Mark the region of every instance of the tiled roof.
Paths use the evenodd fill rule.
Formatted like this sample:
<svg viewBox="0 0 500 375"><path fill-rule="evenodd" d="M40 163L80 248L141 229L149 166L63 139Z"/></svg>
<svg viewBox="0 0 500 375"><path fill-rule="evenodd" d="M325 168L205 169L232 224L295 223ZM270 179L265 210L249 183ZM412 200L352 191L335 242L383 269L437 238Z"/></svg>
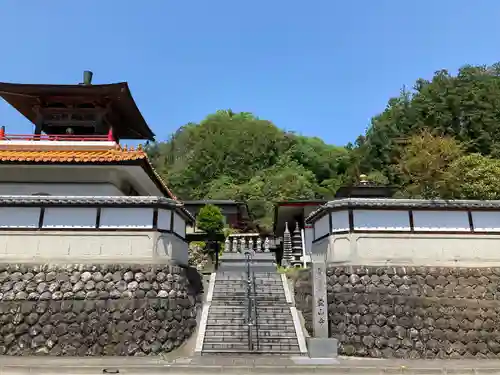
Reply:
<svg viewBox="0 0 500 375"><path fill-rule="evenodd" d="M306 219L307 224L315 221L331 210L339 209L354 208L362 209L364 208L412 209L449 209L454 210L461 209L500 210L500 200L442 200L434 199L430 200L416 199L373 198L347 198L343 199L337 199L326 203L310 214Z"/></svg>
<svg viewBox="0 0 500 375"><path fill-rule="evenodd" d="M0 150L0 163L4 162L11 163L53 163L57 164L62 163L80 163L84 164L99 163L114 163L136 161L143 161L145 168L150 170L151 174L151 178L156 180L171 199L178 200L151 164L144 150L140 149L135 149L120 148L119 145L116 149L100 150L96 151L82 150L31 150L27 151L17 150Z"/></svg>
<svg viewBox="0 0 500 375"><path fill-rule="evenodd" d="M147 159L146 153L141 150L134 150L112 149L110 150L91 151L85 150L40 150L32 151L0 150L0 162L24 162L57 163L97 163L102 162L106 163L142 160Z"/></svg>
<svg viewBox="0 0 500 375"><path fill-rule="evenodd" d="M32 195L0 195L0 205L63 205L61 206L71 205L153 205L176 206L181 208L181 203L170 198L151 196L54 196Z"/></svg>

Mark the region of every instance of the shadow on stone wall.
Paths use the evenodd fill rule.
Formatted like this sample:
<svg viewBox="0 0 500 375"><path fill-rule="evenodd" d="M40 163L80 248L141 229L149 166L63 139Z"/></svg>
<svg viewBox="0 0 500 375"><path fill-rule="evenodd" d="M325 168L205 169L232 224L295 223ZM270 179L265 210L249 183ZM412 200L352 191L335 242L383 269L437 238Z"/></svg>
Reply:
<svg viewBox="0 0 500 375"><path fill-rule="evenodd" d="M190 337L196 326L197 305L201 301L202 285L200 275L193 269L169 265L13 265L0 265L0 354L11 355L97 356L106 355L129 356L156 355L172 351Z"/></svg>
<svg viewBox="0 0 500 375"><path fill-rule="evenodd" d="M340 341L340 353L344 355L395 358L500 358L500 306L500 268L448 268L426 267L328 267L327 272L329 320L330 335ZM297 308L302 310L306 323L306 327L311 333L312 309L312 288L309 270L304 270L295 282L295 293Z"/></svg>

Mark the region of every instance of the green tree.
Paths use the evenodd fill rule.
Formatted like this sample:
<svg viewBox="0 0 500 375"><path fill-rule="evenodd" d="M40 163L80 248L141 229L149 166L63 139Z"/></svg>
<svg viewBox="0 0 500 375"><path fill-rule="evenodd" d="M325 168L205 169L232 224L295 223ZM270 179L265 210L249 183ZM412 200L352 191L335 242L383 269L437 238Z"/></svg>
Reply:
<svg viewBox="0 0 500 375"><path fill-rule="evenodd" d="M313 173L316 179L320 183L335 176L344 174L347 170L349 165L349 153L346 148L327 144L319 138L315 137L307 137L298 135L290 134L291 146L287 153L291 160L295 161Z"/></svg>
<svg viewBox="0 0 500 375"><path fill-rule="evenodd" d="M463 155L463 147L454 138L447 136L442 137L432 135L429 131L425 130L420 134L410 137L408 141L401 153L398 166L402 183L402 188L403 194L412 197L423 198L427 199L432 198L449 198L453 196L453 189L450 184L454 177L449 167L454 162Z"/></svg>
<svg viewBox="0 0 500 375"><path fill-rule="evenodd" d="M191 123L182 127L166 141L151 145L148 151L156 168L165 179L173 191L182 199L231 199L248 201L252 215L263 228L269 228L272 223L272 210L276 201L284 199L301 199L332 196L343 180L350 163L350 153L346 148L329 145L318 138L306 137L283 131L270 122L259 118L248 112L235 113L231 110L221 110L208 116L198 124Z"/></svg>
<svg viewBox="0 0 500 375"><path fill-rule="evenodd" d="M412 90L403 89L398 97L390 99L385 110L373 118L362 143L355 147L356 164L361 172L367 173L374 169L384 173L392 183L400 183L398 168L394 168L401 145L408 138L427 128L434 134L447 135L454 138L463 145L466 152L475 152L500 158L500 64L489 66L463 66L455 77L445 70L437 71L431 80L418 79Z"/></svg>
<svg viewBox="0 0 500 375"><path fill-rule="evenodd" d="M500 160L487 157L474 153L475 154L466 155L456 160L450 165L449 174L451 177L450 186L454 189L453 197L460 199L500 200Z"/></svg>
<svg viewBox="0 0 500 375"><path fill-rule="evenodd" d="M207 233L207 234L210 239L214 239L217 234L222 233L224 226L224 217L219 207L209 204L201 208L197 216L196 220L196 224L199 229Z"/></svg>

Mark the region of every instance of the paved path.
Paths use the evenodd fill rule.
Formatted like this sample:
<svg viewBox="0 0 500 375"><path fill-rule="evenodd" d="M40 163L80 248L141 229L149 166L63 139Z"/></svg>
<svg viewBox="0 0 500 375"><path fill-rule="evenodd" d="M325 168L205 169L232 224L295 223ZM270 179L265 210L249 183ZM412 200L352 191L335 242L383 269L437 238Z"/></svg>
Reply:
<svg viewBox="0 0 500 375"><path fill-rule="evenodd" d="M187 358L168 361L153 357L112 357L90 358L24 357L0 357L0 375L15 374L50 374L59 375L94 374L115 373L133 375L145 374L149 375L164 374L213 374L242 375L251 373L268 374L303 374L320 373L324 374L377 375L479 375L500 375L500 360L376 360L348 359L340 358L337 365L297 365L292 358L271 356L249 357L234 357L222 356Z"/></svg>

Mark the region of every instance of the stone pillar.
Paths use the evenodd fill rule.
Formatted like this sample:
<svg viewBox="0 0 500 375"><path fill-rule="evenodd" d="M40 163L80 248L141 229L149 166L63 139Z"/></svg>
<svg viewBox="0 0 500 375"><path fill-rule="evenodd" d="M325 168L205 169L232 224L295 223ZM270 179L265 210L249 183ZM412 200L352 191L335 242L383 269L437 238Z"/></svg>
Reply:
<svg viewBox="0 0 500 375"><path fill-rule="evenodd" d="M328 319L327 296L326 265L324 257L319 254L312 255L312 276L313 286L312 290L313 294L313 323L314 337L328 338Z"/></svg>
<svg viewBox="0 0 500 375"><path fill-rule="evenodd" d="M312 266L311 273L313 301L312 312L313 335L307 339L308 350L310 358L321 359L331 359L337 357L338 343L336 339L329 337L328 307L327 300L327 278L326 271L327 267L326 258L328 251L317 251L321 249L320 247L312 249L311 260Z"/></svg>

